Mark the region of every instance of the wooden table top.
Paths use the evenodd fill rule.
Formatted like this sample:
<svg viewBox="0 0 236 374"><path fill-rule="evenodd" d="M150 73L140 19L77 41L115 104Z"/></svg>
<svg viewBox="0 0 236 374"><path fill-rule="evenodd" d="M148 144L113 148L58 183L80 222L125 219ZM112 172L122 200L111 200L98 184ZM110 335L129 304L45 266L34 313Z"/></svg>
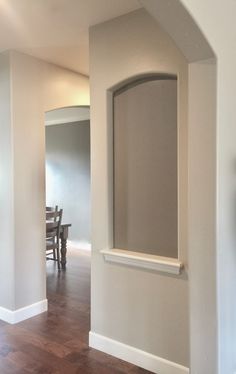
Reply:
<svg viewBox="0 0 236 374"><path fill-rule="evenodd" d="M70 223L63 223L62 222L61 227L70 227L73 225Z"/></svg>
<svg viewBox="0 0 236 374"><path fill-rule="evenodd" d="M49 229L54 226L55 223L52 221L46 221L46 229ZM64 223L60 225L61 229L70 227L73 225L70 223Z"/></svg>

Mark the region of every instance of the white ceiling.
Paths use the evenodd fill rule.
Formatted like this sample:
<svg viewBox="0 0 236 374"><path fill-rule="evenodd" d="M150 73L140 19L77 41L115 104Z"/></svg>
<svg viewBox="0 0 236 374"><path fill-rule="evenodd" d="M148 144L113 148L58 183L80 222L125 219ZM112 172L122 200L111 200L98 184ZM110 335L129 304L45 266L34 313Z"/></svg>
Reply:
<svg viewBox="0 0 236 374"><path fill-rule="evenodd" d="M7 49L15 49L56 64L87 75L89 74L89 61L88 30L89 26L111 19L134 10L140 8L139 0L0 0L0 52Z"/></svg>

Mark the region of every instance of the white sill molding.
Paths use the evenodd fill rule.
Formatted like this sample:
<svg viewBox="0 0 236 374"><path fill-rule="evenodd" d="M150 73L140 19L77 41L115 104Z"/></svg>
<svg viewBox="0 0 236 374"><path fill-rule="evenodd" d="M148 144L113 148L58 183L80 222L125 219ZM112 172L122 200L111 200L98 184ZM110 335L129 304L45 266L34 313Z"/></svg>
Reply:
<svg viewBox="0 0 236 374"><path fill-rule="evenodd" d="M104 249L99 252L103 254L105 261L109 262L127 265L129 266L161 272L177 275L181 274L183 268L183 264L177 259L159 256L152 255L136 252L126 250L118 249Z"/></svg>

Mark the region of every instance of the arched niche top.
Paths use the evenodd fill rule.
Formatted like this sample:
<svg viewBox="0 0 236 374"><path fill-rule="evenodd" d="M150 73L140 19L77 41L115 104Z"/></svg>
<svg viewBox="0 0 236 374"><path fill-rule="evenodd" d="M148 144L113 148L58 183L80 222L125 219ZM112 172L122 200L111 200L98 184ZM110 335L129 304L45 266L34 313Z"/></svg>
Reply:
<svg viewBox="0 0 236 374"><path fill-rule="evenodd" d="M131 76L119 82L110 88L108 91L112 93L114 96L130 88L143 83L145 82L159 80L167 80L165 79L172 80L177 80L177 75L169 73L161 72L152 72L148 73Z"/></svg>
<svg viewBox="0 0 236 374"><path fill-rule="evenodd" d="M113 95L115 96L120 94L125 91L138 85L147 82L161 80L173 80L177 81L177 76L173 74L163 73L153 73L155 74L150 73L150 74L135 76L128 79L118 84L114 87L113 88Z"/></svg>
<svg viewBox="0 0 236 374"><path fill-rule="evenodd" d="M88 106L71 106L69 107L64 107L51 110L46 112L45 115L45 125L47 126L60 124L78 122L83 121L90 120L90 107Z"/></svg>
<svg viewBox="0 0 236 374"><path fill-rule="evenodd" d="M140 2L144 7L152 16L171 37L177 46L189 62L195 62L216 57L214 51L191 15L184 6L181 0L140 0Z"/></svg>

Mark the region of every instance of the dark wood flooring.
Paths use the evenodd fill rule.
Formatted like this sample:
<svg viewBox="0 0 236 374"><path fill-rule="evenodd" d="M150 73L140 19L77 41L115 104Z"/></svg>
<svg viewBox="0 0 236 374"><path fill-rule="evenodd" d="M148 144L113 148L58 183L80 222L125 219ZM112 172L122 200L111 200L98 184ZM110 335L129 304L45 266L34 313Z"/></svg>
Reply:
<svg viewBox="0 0 236 374"><path fill-rule="evenodd" d="M49 374L94 374L120 374L124 373L131 374L151 373L120 360L88 347L88 335L90 327L90 258L88 252L69 249L67 270L58 273L55 262L47 261L47 293L49 304L48 312L14 325L10 325L0 321L0 374L21 374L26 373Z"/></svg>

